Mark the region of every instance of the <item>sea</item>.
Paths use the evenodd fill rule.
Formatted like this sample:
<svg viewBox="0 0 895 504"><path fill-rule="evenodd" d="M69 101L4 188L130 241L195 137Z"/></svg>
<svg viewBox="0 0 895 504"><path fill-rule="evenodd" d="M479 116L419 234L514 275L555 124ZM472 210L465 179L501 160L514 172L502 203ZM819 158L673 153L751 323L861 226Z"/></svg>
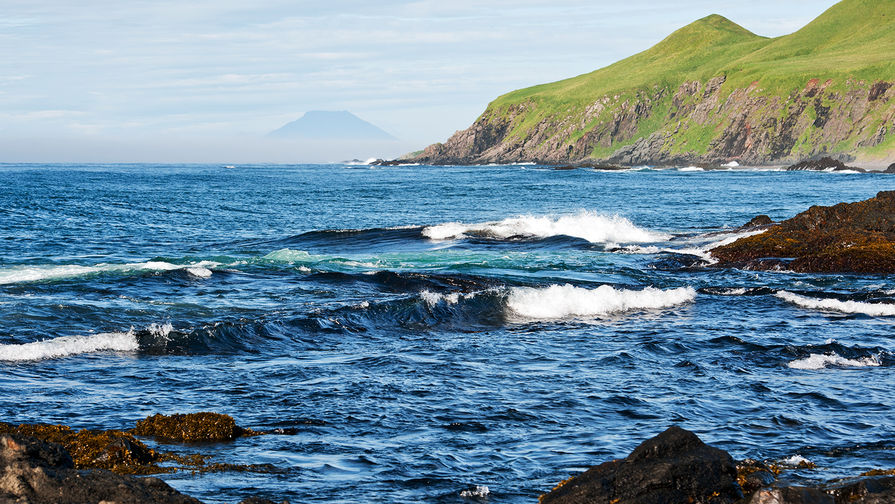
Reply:
<svg viewBox="0 0 895 504"><path fill-rule="evenodd" d="M895 187L895 175L737 168L707 171L694 167L616 171L564 170L529 164L493 166L373 166L360 163L319 165L2 164L0 176L0 422L57 423L80 429L126 429L148 415L211 411L232 415L241 427L289 432L200 445L147 444L165 450L208 454L214 462L257 465L256 470L162 474L171 486L209 503L233 503L250 496L295 502L470 502L531 503L561 481L599 463L625 456L641 442L676 424L738 458L749 457L781 464L790 480L827 480L895 466L895 344L895 280L892 276L748 271L716 267L707 250L750 233L740 227L760 213L782 221L812 206L863 200Z"/></svg>

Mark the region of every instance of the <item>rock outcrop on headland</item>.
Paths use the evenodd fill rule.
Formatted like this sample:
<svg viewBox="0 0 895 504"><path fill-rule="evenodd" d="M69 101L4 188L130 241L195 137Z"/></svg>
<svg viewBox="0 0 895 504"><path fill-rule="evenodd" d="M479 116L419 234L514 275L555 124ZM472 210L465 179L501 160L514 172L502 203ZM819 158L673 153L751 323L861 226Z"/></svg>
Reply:
<svg viewBox="0 0 895 504"><path fill-rule="evenodd" d="M540 504L820 504L879 504L895 502L895 476L865 476L848 481L820 484L816 486L793 486L776 481L780 469L752 460L745 460L737 464L727 452L705 444L693 433L675 426L641 444L626 458L607 462L591 468L584 473L564 481L539 499Z"/></svg>
<svg viewBox="0 0 895 504"><path fill-rule="evenodd" d="M841 203L830 207L814 206L792 218L770 227L763 233L739 239L733 243L712 249L710 254L719 261L717 266L759 270L782 269L798 272L843 272L884 274L895 273L895 191L879 192L876 197L855 203Z"/></svg>
<svg viewBox="0 0 895 504"><path fill-rule="evenodd" d="M891 0L843 0L798 32L773 39L761 37L720 16L711 15L677 31L651 49L594 72L565 80L515 91L495 99L471 126L403 161L431 164L478 164L532 161L547 164L573 164L586 161L630 165L723 164L732 161L750 165L785 165L823 155L882 170L895 160L895 67L889 55L895 42L895 3Z"/></svg>

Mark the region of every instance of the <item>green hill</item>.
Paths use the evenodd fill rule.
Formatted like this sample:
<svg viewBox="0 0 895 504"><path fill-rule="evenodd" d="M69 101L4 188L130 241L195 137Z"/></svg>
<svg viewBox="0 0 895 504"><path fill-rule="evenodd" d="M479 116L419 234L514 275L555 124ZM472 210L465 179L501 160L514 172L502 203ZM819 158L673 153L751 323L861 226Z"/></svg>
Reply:
<svg viewBox="0 0 895 504"><path fill-rule="evenodd" d="M416 159L428 162L458 163L538 161L555 163L599 159L627 163L712 162L735 160L752 164L783 163L823 153L880 165L895 159L895 130L891 84L895 79L895 0L843 0L796 33L776 38L760 37L720 15L711 15L680 29L650 49L609 66L581 76L510 92L494 100L471 128L458 133L446 143L430 146Z"/></svg>

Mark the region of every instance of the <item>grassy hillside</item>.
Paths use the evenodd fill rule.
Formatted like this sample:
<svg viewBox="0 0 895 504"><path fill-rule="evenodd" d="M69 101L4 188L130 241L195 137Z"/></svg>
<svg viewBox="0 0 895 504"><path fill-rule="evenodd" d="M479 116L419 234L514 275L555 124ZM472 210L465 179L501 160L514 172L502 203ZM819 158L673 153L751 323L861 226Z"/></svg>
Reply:
<svg viewBox="0 0 895 504"><path fill-rule="evenodd" d="M796 33L776 38L761 37L717 14L705 17L673 33L652 48L604 68L577 77L510 92L494 100L471 129L431 152L431 159L508 160L514 157L563 161L585 158L598 159L616 158L623 147L633 149L648 136L666 135L651 147L667 159L721 156L730 143L737 148L732 158L777 159L821 152L860 152L885 158L895 147L895 124L889 126L891 106L877 104L869 87L883 80L883 103L888 103L888 83L895 81L895 0L843 0ZM748 138L737 138L736 128L746 128ZM846 109L861 101L859 113ZM854 93L861 87L863 98Z"/></svg>

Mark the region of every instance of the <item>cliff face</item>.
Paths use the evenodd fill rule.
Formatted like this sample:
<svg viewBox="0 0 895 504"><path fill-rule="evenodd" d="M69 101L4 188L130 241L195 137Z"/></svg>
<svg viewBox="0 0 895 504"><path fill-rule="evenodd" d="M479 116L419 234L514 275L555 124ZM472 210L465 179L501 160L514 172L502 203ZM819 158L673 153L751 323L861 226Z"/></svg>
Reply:
<svg viewBox="0 0 895 504"><path fill-rule="evenodd" d="M590 160L629 164L658 164L739 162L743 164L783 164L822 154L884 167L895 160L895 66L887 54L895 53L895 0L845 0L797 33L775 39L759 37L720 16L710 16L675 32L655 47L604 69L568 80L513 92L496 99L469 129L457 132L446 143L431 145L413 159L418 162L453 164L505 163L528 161L570 163Z"/></svg>
<svg viewBox="0 0 895 504"><path fill-rule="evenodd" d="M584 109L565 116L553 116L542 119L525 135L512 134L538 106L534 101L511 106L501 110L488 109L470 128L456 133L446 143L429 146L415 159L420 162L454 164L507 163L523 161L566 163L592 159L628 164L719 163L736 160L742 164L785 164L821 154L835 154L850 161L858 157L873 161L875 156L860 154L881 148L878 162L887 164L892 156L888 147L895 133L895 88L888 82L849 81L842 83L812 79L786 96L766 95L757 85L724 91L725 75L703 82L687 81L674 88L662 87L639 91L632 99L606 95Z"/></svg>

